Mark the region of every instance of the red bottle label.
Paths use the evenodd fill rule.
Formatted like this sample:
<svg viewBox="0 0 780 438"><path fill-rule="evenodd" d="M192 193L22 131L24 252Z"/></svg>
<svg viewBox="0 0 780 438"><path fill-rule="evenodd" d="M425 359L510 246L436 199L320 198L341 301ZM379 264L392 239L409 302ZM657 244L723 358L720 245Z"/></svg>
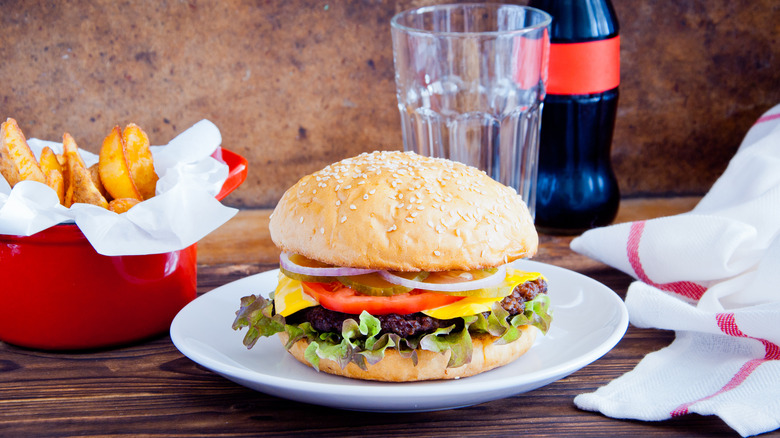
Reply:
<svg viewBox="0 0 780 438"><path fill-rule="evenodd" d="M620 80L620 44L619 36L604 40L578 43L554 43L550 45L549 62L549 72L547 93L565 95L598 93L618 87Z"/></svg>

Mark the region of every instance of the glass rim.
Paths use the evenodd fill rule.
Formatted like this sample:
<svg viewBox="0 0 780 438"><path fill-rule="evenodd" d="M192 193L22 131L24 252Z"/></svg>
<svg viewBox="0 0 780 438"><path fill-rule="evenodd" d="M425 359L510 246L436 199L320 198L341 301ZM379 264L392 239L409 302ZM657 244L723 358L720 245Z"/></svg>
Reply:
<svg viewBox="0 0 780 438"><path fill-rule="evenodd" d="M503 36L528 33L547 27L552 23L552 16L546 12L537 8L523 5L496 3L461 3L443 4L426 6L405 10L394 15L390 21L392 28L411 34L416 34L447 37L486 36ZM430 30L417 28L402 24L398 21L403 17L415 15L421 15L430 12L440 10L463 9L472 7L484 8L503 8L525 10L541 15L544 19L537 23L520 28L509 30L485 31L470 31L469 32Z"/></svg>

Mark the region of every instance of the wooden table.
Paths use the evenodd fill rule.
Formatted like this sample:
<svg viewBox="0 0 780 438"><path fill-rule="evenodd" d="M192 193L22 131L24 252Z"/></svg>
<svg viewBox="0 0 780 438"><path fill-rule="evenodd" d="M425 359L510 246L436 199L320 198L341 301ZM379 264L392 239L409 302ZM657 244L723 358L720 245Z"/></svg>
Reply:
<svg viewBox="0 0 780 438"><path fill-rule="evenodd" d="M540 389L517 396L462 409L426 413L390 414L349 412L288 401L246 389L212 373L180 354L166 335L125 347L96 351L65 353L37 351L0 343L0 436L100 435L262 435L383 436L519 436L523 435L612 436L622 435L645 436L737 435L718 418L692 415L657 423L617 420L577 409L572 400L578 394L592 391L633 368L644 355L668 345L674 337L671 332L630 327L622 341L601 359L565 378ZM203 293L237 279L276 267L277 253L267 236L268 211L244 211L199 244L199 292ZM541 250L535 260L568 268L592 277L624 296L631 279L627 275L572 252L568 247L571 237L542 236ZM690 209L696 198L624 201L618 221L672 214Z"/></svg>

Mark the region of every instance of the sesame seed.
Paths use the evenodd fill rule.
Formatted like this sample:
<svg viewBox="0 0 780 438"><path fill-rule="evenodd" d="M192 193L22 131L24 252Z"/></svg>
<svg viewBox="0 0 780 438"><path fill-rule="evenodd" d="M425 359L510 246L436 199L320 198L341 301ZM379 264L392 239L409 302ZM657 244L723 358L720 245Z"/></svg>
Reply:
<svg viewBox="0 0 780 438"><path fill-rule="evenodd" d="M434 250L433 254L436 256L440 256L441 254L441 252L437 250Z"/></svg>
<svg viewBox="0 0 780 438"><path fill-rule="evenodd" d="M299 223L303 223L304 219L304 218L302 215L299 220Z"/></svg>
<svg viewBox="0 0 780 438"><path fill-rule="evenodd" d="M342 216L340 220L340 223L344 223L347 219L347 217L346 216Z"/></svg>
<svg viewBox="0 0 780 438"><path fill-rule="evenodd" d="M368 194L364 194L363 198L364 200L368 200L369 197Z"/></svg>
<svg viewBox="0 0 780 438"><path fill-rule="evenodd" d="M412 223L414 222L413 218L409 217L407 217L404 219L408 222Z"/></svg>
<svg viewBox="0 0 780 438"><path fill-rule="evenodd" d="M375 195L376 189L371 189L369 192L369 194L373 195L374 193Z"/></svg>
<svg viewBox="0 0 780 438"><path fill-rule="evenodd" d="M324 234L325 230L323 226L321 229L320 227L320 233L323 234Z"/></svg>
<svg viewBox="0 0 780 438"><path fill-rule="evenodd" d="M389 228L388 227L387 232L391 232L396 230L397 228L398 227L394 224Z"/></svg>
<svg viewBox="0 0 780 438"><path fill-rule="evenodd" d="M356 208L357 208L355 204L350 204L349 208L352 210L356 210Z"/></svg>
<svg viewBox="0 0 780 438"><path fill-rule="evenodd" d="M337 199L335 203L336 206L340 206L341 202L341 201Z"/></svg>

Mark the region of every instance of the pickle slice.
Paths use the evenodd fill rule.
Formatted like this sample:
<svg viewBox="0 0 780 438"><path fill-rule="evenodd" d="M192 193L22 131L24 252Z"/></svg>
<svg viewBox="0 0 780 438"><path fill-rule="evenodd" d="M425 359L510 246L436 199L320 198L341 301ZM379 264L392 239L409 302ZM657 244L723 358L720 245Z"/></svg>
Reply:
<svg viewBox="0 0 780 438"><path fill-rule="evenodd" d="M461 283L481 279L495 274L498 270L498 268L487 268L468 271L460 270L454 270L437 272L433 272L425 279L425 283L442 284Z"/></svg>
<svg viewBox="0 0 780 438"><path fill-rule="evenodd" d="M499 298L509 296L517 286L541 277L542 275L537 272L528 272L512 269L508 269L507 274L502 283L495 286L455 292L447 292L448 295L460 296L476 298ZM484 274L476 274L482 277L487 276L487 272ZM473 274L476 271L467 271ZM430 277L434 277L433 272ZM450 274L445 274L445 276L450 276ZM494 268L490 268L492 271Z"/></svg>
<svg viewBox="0 0 780 438"><path fill-rule="evenodd" d="M374 296L391 296L406 293L412 290L412 288L402 286L391 283L387 281L378 273L374 273L352 276L347 276L337 277L341 283L362 294ZM420 281L425 278L428 274L427 272L407 272L409 273L397 274L413 280Z"/></svg>
<svg viewBox="0 0 780 438"><path fill-rule="evenodd" d="M328 276L317 276L295 273L280 267L280 271L286 276L292 279L305 282L320 283L330 283L336 281L336 277Z"/></svg>
<svg viewBox="0 0 780 438"><path fill-rule="evenodd" d="M294 263L301 266L315 268L322 268L333 267L333 266L316 260L310 259L306 257L299 254L290 254L289 259Z"/></svg>

